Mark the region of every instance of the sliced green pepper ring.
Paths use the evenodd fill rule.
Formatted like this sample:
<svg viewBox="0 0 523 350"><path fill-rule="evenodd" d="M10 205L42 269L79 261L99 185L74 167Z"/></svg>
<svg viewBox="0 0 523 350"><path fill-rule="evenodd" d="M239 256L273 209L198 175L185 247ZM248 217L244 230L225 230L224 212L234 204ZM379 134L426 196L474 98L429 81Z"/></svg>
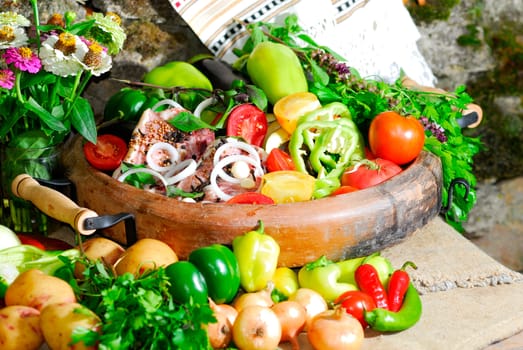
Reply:
<svg viewBox="0 0 523 350"><path fill-rule="evenodd" d="M314 111L308 113L299 119L296 129L290 138L289 149L292 158L297 170L315 176L320 183L316 186L315 197L319 198L329 195L339 184L339 178L343 172L351 163L364 158L364 141L356 125L351 118L350 112L346 106L340 103L334 102Z"/></svg>

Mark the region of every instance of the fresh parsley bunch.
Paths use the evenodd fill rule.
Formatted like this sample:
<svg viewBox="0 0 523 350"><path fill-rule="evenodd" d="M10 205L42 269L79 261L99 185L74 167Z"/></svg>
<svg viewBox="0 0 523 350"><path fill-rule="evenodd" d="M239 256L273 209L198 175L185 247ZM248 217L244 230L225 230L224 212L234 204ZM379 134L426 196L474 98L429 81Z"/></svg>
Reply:
<svg viewBox="0 0 523 350"><path fill-rule="evenodd" d="M102 321L100 333L79 329L75 330L73 341L83 341L87 344L97 343L100 350L123 350L127 349L154 350L200 350L211 349L205 325L216 321L212 311L209 305L181 304L174 302L168 291L169 280L165 273L165 269L161 267L155 270L149 270L138 276L128 273L117 276L101 262L92 262L79 260L86 266L82 279L76 280L71 277L68 282L73 286L80 302L98 315ZM74 269L74 264L70 264L71 274Z"/></svg>
<svg viewBox="0 0 523 350"><path fill-rule="evenodd" d="M480 139L465 136L457 122L466 106L472 102L472 98L466 93L464 86L460 86L452 93L440 93L410 89L402 84L402 76L393 84L385 82L378 77L368 78L361 77L357 70L347 65L345 59L329 48L318 44L302 30L298 23L298 18L294 14L286 17L283 25L261 22L246 24L250 36L243 47L234 51L239 58L234 67L240 68L249 53L260 41L271 40L285 44L295 51L308 75L309 83L309 90L317 95L322 104L338 101L347 105L355 121L363 135L367 135L370 123L375 116L384 111L391 110L403 115L413 115L425 125L426 139L424 149L439 157L442 163L443 175L442 203L447 206L451 184L454 179L463 179L470 185L470 189L460 186L455 186L452 201L444 215L448 223L462 233L462 222L466 221L468 214L476 202L475 186L476 178L472 171L473 157L483 148Z"/></svg>

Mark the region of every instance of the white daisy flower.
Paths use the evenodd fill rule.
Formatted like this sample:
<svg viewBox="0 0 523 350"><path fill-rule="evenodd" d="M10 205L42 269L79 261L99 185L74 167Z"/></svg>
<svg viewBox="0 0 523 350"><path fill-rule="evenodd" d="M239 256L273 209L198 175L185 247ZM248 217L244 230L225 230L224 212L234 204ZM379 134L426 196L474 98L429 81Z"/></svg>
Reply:
<svg viewBox="0 0 523 350"><path fill-rule="evenodd" d="M24 28L16 26L6 24L4 25L0 25L0 49L5 49L11 47L17 47L26 46L29 40Z"/></svg>
<svg viewBox="0 0 523 350"><path fill-rule="evenodd" d="M84 66L82 63L83 58L88 51L87 45L77 36L67 33L61 33L60 36L54 35L49 36L42 44L40 52L40 58L45 70L57 75L64 77L77 74L84 70Z"/></svg>
<svg viewBox="0 0 523 350"><path fill-rule="evenodd" d="M96 43L92 43L88 45L89 50L83 58L82 61L85 70L89 70L93 75L98 76L110 70L112 66L112 58L107 53L107 49Z"/></svg>
<svg viewBox="0 0 523 350"><path fill-rule="evenodd" d="M0 13L0 25L8 25L16 27L28 27L32 24L31 23L27 18L14 12L4 12Z"/></svg>

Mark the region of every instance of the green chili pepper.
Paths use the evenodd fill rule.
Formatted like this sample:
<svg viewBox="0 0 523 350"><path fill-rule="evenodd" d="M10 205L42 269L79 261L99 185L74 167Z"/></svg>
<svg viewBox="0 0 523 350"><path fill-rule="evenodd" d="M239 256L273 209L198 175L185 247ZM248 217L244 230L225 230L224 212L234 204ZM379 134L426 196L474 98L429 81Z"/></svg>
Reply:
<svg viewBox="0 0 523 350"><path fill-rule="evenodd" d="M209 297L218 304L230 302L234 298L238 291L240 286L240 272L238 262L235 255L228 247L220 244L214 244L193 250L188 257L188 261L192 263L197 267L204 277L208 288Z"/></svg>
<svg viewBox="0 0 523 350"><path fill-rule="evenodd" d="M265 41L256 45L247 60L246 66L248 74L253 83L264 91L269 101L273 105L281 98L296 92L304 92L308 91L308 85L305 74L298 58L292 49L285 45L273 42Z"/></svg>
<svg viewBox="0 0 523 350"><path fill-rule="evenodd" d="M418 292L411 282L404 297L403 305L398 312L377 308L367 312L364 315L365 321L369 324L372 329L382 332L394 332L406 330L416 324L422 316L422 303Z"/></svg>
<svg viewBox="0 0 523 350"><path fill-rule="evenodd" d="M104 108L104 120L120 119L126 121L137 121L146 109L151 108L161 99L157 96L146 92L142 90L129 88L122 88L122 89L110 97Z"/></svg>
<svg viewBox="0 0 523 350"><path fill-rule="evenodd" d="M276 270L280 251L280 247L273 237L264 233L264 226L260 220L258 229L246 233L233 239L232 245L234 254L237 258L240 270L240 282L243 289L247 292L254 292L259 291L267 287L273 276Z"/></svg>
<svg viewBox="0 0 523 350"><path fill-rule="evenodd" d="M164 65L153 68L152 70L145 74L143 81L146 83L165 88L179 87L190 88L196 88L211 91L213 90L212 84L209 80L203 73L190 63L182 61L172 61Z"/></svg>
<svg viewBox="0 0 523 350"><path fill-rule="evenodd" d="M312 289L322 295L327 302L331 302L346 291L357 290L356 286L352 284L340 282L341 273L342 273L340 266L332 261L328 260L324 255L315 261L305 265L298 271L298 279L301 287Z"/></svg>
<svg viewBox="0 0 523 350"><path fill-rule="evenodd" d="M339 186L339 179L343 172L351 163L364 158L364 141L356 125L351 118L350 112L346 106L341 103L333 102L317 110L310 112L299 119L295 130L291 136L289 146L290 153L297 170L315 176L317 180L315 187L314 197L319 198L327 196Z"/></svg>
<svg viewBox="0 0 523 350"><path fill-rule="evenodd" d="M208 303L208 290L206 282L202 274L195 265L188 261L178 261L169 265L165 268L165 272L170 282L169 292L175 301L182 304L192 301L197 304L203 304Z"/></svg>

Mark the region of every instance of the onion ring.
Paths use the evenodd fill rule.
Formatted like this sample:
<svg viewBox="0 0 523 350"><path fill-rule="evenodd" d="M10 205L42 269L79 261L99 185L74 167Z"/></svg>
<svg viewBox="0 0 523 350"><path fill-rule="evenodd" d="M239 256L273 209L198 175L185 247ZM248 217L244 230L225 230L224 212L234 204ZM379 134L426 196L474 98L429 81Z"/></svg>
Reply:
<svg viewBox="0 0 523 350"><path fill-rule="evenodd" d="M259 163L261 163L260 155L253 146L245 142L240 141L231 138L228 142L224 144L217 148L214 155L213 162L214 166L217 165L223 152L229 148L234 148L242 150L248 153L253 159Z"/></svg>
<svg viewBox="0 0 523 350"><path fill-rule="evenodd" d="M161 173L163 172L167 172L173 168L180 160L180 156L178 150L172 145L166 142L157 142L152 145L147 152L146 157L148 167L152 169ZM154 162L152 158L154 153L160 150L165 150L169 155L169 159L171 164L167 166L162 166L158 165Z"/></svg>
<svg viewBox="0 0 523 350"><path fill-rule="evenodd" d="M193 113L196 117L200 118L201 117L201 113L208 107L214 104L216 101L214 97L209 97L201 102L195 109Z"/></svg>
<svg viewBox="0 0 523 350"><path fill-rule="evenodd" d="M132 168L120 175L117 180L121 182L125 182L123 181L130 175L137 173L146 173L152 175L161 180L161 181L165 188L167 188L167 183L164 177L159 173L158 172L148 168Z"/></svg>
<svg viewBox="0 0 523 350"><path fill-rule="evenodd" d="M173 176L166 179L166 182L169 186L179 182L195 173L197 167L197 163L194 159L190 158L181 162L174 167Z"/></svg>

